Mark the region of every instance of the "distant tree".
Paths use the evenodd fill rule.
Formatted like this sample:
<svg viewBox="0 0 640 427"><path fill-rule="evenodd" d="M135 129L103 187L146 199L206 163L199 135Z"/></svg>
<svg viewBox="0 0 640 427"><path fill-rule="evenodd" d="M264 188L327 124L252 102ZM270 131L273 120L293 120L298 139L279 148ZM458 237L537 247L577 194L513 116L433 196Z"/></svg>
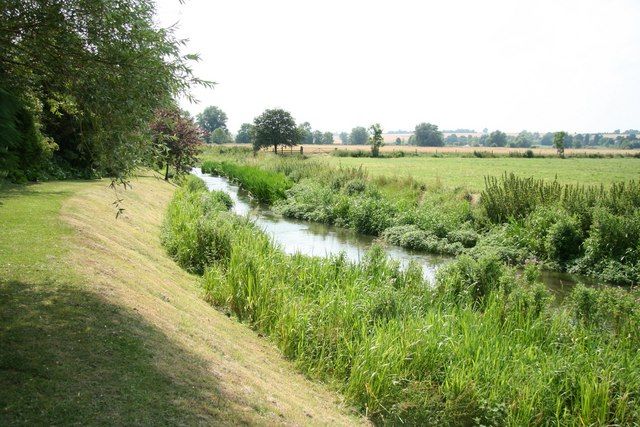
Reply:
<svg viewBox="0 0 640 427"><path fill-rule="evenodd" d="M232 139L226 129L221 128L217 128L211 133L209 137L210 143L215 144L220 144L231 143Z"/></svg>
<svg viewBox="0 0 640 427"><path fill-rule="evenodd" d="M593 135L593 145L595 146L599 146L601 143L603 138L602 134L597 133Z"/></svg>
<svg viewBox="0 0 640 427"><path fill-rule="evenodd" d="M583 144L585 146L590 146L591 144L590 138L591 140L591 135L587 133L587 134L584 135Z"/></svg>
<svg viewBox="0 0 640 427"><path fill-rule="evenodd" d="M313 144L314 142L314 135L313 135L311 126L309 122L304 122L298 126L298 130L300 134L301 140L300 138L301 143L306 144Z"/></svg>
<svg viewBox="0 0 640 427"><path fill-rule="evenodd" d="M580 148L583 146L584 142L584 137L582 134L578 134L573 137L573 147L576 148Z"/></svg>
<svg viewBox="0 0 640 427"><path fill-rule="evenodd" d="M620 134L620 129L617 129L612 133L616 134Z"/></svg>
<svg viewBox="0 0 640 427"><path fill-rule="evenodd" d="M165 109L157 111L155 118L150 127L154 149L158 163L165 166L165 180L169 180L169 167L173 166L177 174L187 173L196 164L201 140L200 131L192 119L181 116L179 109Z"/></svg>
<svg viewBox="0 0 640 427"><path fill-rule="evenodd" d="M384 139L382 135L382 129L380 125L376 123L369 128L370 133L369 142L371 146L372 157L378 157L380 148L384 145Z"/></svg>
<svg viewBox="0 0 640 427"><path fill-rule="evenodd" d="M557 151L559 157L564 158L565 143L565 139L567 135L567 133L562 131L560 132L556 132L554 136L553 144Z"/></svg>
<svg viewBox="0 0 640 427"><path fill-rule="evenodd" d="M415 127L415 133L414 131L416 145L421 146L444 146L444 141L442 132L438 130L438 126L430 123L421 123Z"/></svg>
<svg viewBox="0 0 640 427"><path fill-rule="evenodd" d="M445 138L445 142L448 144L452 145L457 143L458 141L458 136L454 133L452 133Z"/></svg>
<svg viewBox="0 0 640 427"><path fill-rule="evenodd" d="M344 132L341 132L339 135L339 137L341 141L342 144L345 145L349 143L349 137L348 133Z"/></svg>
<svg viewBox="0 0 640 427"><path fill-rule="evenodd" d="M533 135L525 130L522 130L516 137L514 141L514 146L520 148L527 148L531 147L533 140Z"/></svg>
<svg viewBox="0 0 640 427"><path fill-rule="evenodd" d="M294 120L290 113L282 109L268 109L254 120L254 149L273 146L276 153L278 145L291 146L297 145L301 141L301 136Z"/></svg>
<svg viewBox="0 0 640 427"><path fill-rule="evenodd" d="M323 142L323 134L321 131L317 130L312 133L313 137L313 144L322 144Z"/></svg>
<svg viewBox="0 0 640 427"><path fill-rule="evenodd" d="M553 144L554 134L549 132L546 132L542 137L540 141L540 145L546 146L550 146Z"/></svg>
<svg viewBox="0 0 640 427"><path fill-rule="evenodd" d="M503 132L499 130L494 130L489 136L488 141L487 141L489 146L494 147L502 147L506 146L507 142L507 135Z"/></svg>
<svg viewBox="0 0 640 427"><path fill-rule="evenodd" d="M349 144L354 145L363 145L367 144L368 139L369 135L367 131L364 127L356 127L352 129L349 138Z"/></svg>
<svg viewBox="0 0 640 427"><path fill-rule="evenodd" d="M247 144L252 143L253 137L253 125L249 123L243 123L240 128L237 135L236 134L235 142L241 144Z"/></svg>
<svg viewBox="0 0 640 427"><path fill-rule="evenodd" d="M219 108L215 106L210 106L205 108L201 113L197 115L197 122L206 135L211 135L216 129L221 128L226 129L227 115Z"/></svg>
<svg viewBox="0 0 640 427"><path fill-rule="evenodd" d="M395 145L399 145L398 146L402 144L402 141L400 137L397 137L395 140Z"/></svg>
<svg viewBox="0 0 640 427"><path fill-rule="evenodd" d="M484 127L482 132L483 134L487 134L488 132L488 128Z"/></svg>
<svg viewBox="0 0 640 427"><path fill-rule="evenodd" d="M330 145L333 144L334 137L332 132L324 132L323 135L322 144Z"/></svg>

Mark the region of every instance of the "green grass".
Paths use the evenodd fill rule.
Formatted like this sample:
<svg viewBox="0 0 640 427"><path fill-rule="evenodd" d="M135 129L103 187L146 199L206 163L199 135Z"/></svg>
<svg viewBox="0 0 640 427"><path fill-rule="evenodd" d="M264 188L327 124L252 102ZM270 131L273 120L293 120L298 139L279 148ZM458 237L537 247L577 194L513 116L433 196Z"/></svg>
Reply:
<svg viewBox="0 0 640 427"><path fill-rule="evenodd" d="M556 175L560 183L592 185L609 184L615 182L640 179L640 159L632 158L606 158L602 159L574 158L561 159L555 158L507 158L420 157L379 159L365 158L344 158L325 156L321 160L333 166L356 167L363 166L371 176L410 176L429 185L437 184L452 188L462 187L475 192L481 191L484 186L484 177L488 175L499 176L506 172L512 172L520 176L553 179Z"/></svg>
<svg viewBox="0 0 640 427"><path fill-rule="evenodd" d="M377 247L359 264L351 264L340 256L328 259L286 255L250 222L232 215L222 206L215 210L207 209L207 193L201 186L190 185L176 192L164 230L174 242L210 242L208 252L221 255L211 259L203 279L207 300L229 309L241 320L269 336L308 376L333 383L364 412L379 423L406 423L418 425L632 425L640 421L640 359L636 356L640 338L640 295L620 289L595 290L578 287L564 305L556 305L531 268L519 277L495 258L486 256L476 261L466 256L452 263L439 274L435 289L425 282L415 264L404 272ZM202 217L213 224L196 239L188 237Z"/></svg>
<svg viewBox="0 0 640 427"><path fill-rule="evenodd" d="M87 184L80 182L53 182L37 185L5 187L0 192L0 312L0 425L28 424L150 424L197 423L198 415L180 402L183 397L195 393L185 384L180 384L156 366L152 345L161 345L170 353L179 351L162 333L124 308L108 302L90 290L68 262L69 241L73 230L62 222L59 215L64 200ZM193 367L201 363L192 358Z"/></svg>

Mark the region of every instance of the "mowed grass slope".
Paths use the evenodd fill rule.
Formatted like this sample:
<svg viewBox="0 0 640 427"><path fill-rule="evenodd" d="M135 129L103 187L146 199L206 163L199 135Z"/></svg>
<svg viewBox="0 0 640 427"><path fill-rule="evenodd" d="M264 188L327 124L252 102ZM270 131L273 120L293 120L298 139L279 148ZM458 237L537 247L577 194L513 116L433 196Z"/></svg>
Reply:
<svg viewBox="0 0 640 427"><path fill-rule="evenodd" d="M336 395L298 375L270 343L213 308L202 299L196 278L184 272L167 257L159 242L161 219L174 187L152 176L133 180L133 189L123 192L125 215L116 220L111 202L116 198L105 181L81 182L56 182L0 189L0 425L29 424L154 424L353 424L363 422L343 408Z"/></svg>
<svg viewBox="0 0 640 427"><path fill-rule="evenodd" d="M501 157L495 158L451 157L416 157L394 158L358 158L323 156L321 160L335 166L352 167L363 167L373 176L410 176L429 185L440 184L448 188L462 187L475 192L481 191L484 187L484 177L488 175L498 176L506 172L513 173L523 177L532 177L553 180L556 176L560 183L591 185L609 184L615 182L640 179L640 159L632 158L521 158Z"/></svg>

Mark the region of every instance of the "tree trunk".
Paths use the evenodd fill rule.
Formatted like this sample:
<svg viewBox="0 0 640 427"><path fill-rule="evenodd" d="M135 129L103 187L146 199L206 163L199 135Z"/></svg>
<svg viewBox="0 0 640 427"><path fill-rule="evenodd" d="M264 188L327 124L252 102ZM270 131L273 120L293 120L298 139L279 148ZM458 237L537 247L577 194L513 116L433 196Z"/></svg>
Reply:
<svg viewBox="0 0 640 427"><path fill-rule="evenodd" d="M274 153L277 154L277 144L274 144Z"/></svg>
<svg viewBox="0 0 640 427"><path fill-rule="evenodd" d="M168 162L166 163L165 178L164 176L165 181L168 181L169 177L169 164Z"/></svg>

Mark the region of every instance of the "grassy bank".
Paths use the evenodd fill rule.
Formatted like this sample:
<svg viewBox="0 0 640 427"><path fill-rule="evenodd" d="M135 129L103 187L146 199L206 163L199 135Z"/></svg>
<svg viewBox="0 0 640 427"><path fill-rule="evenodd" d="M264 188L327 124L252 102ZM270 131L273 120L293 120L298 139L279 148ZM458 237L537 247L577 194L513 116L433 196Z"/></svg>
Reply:
<svg viewBox="0 0 640 427"><path fill-rule="evenodd" d="M333 424L350 425L362 422L342 409L335 395L299 376L271 345L204 302L195 277L182 271L166 254L160 243L160 223L175 187L151 176L132 179L133 188L122 193L125 214L116 220L112 204L114 196L106 181L58 182L0 188L0 425L118 424L123 425Z"/></svg>
<svg viewBox="0 0 640 427"><path fill-rule="evenodd" d="M424 282L416 265L405 271L386 259L380 248L371 251L363 263L355 265L340 257L327 259L286 255L277 248L252 223L229 212L216 193L210 193L195 178L174 195L164 227L164 241L172 257L190 250L203 255L191 265L207 265L203 278L207 300L232 312L241 320L269 336L308 376L333 383L359 408L377 422L429 425L580 425L633 424L639 422L640 359L637 352L640 341L640 295L622 290L576 288L565 304L557 307L531 267L519 278L495 257L461 258L439 273L435 289ZM184 230L197 230L194 236Z"/></svg>
<svg viewBox="0 0 640 427"><path fill-rule="evenodd" d="M296 157L278 157L267 154L253 156L247 151L224 148L210 154L203 164L203 171L218 172L215 165L226 164L224 174L238 180L246 188L259 188L262 193L272 194L271 202L275 210L287 217L336 225L379 237L388 243L419 251L451 255L470 254L475 257L492 254L511 264L521 266L534 262L546 269L587 275L603 282L627 286L640 283L640 217L637 213L640 208L640 185L635 181L587 186L568 184L555 179L542 180L511 174L486 178L480 195L461 188L452 189L444 185L431 186L410 176L404 177L371 176L367 168L333 167L312 158ZM271 193L265 188L284 179L290 181L290 189L283 191L281 184L275 184ZM596 159L603 163L609 159Z"/></svg>

